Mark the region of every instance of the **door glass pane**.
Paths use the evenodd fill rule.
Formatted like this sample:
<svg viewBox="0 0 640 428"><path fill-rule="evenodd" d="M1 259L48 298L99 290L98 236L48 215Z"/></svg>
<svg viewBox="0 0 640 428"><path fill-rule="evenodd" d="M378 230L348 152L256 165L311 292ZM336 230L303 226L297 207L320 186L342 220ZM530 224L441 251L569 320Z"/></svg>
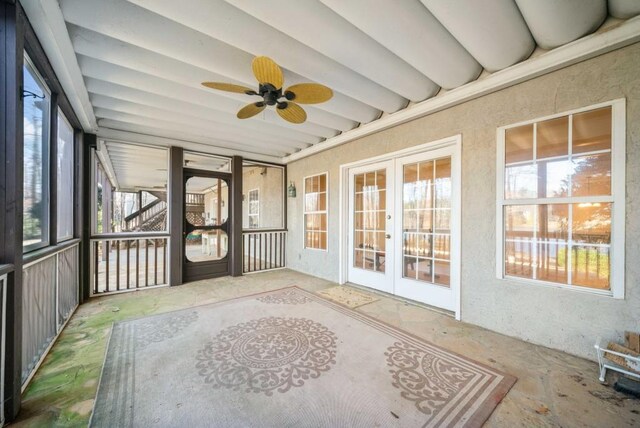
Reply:
<svg viewBox="0 0 640 428"><path fill-rule="evenodd" d="M403 277L441 285L449 286L449 281L435 278L434 268L448 266L448 262L436 263L436 259L443 261L449 259L451 233L450 229L451 191L451 158L446 158L409 164L403 166L403 261L404 265L403 272ZM450 276L446 267L446 279Z"/></svg>
<svg viewBox="0 0 640 428"><path fill-rule="evenodd" d="M385 272L386 226L386 169L382 169L354 175L354 193L353 197L354 203L354 267L377 272Z"/></svg>
<svg viewBox="0 0 640 428"><path fill-rule="evenodd" d="M185 198L186 204L185 211L186 219L192 226L218 226L226 222L228 217L229 199L228 185L224 180L210 177L192 177L187 180Z"/></svg>
<svg viewBox="0 0 640 428"><path fill-rule="evenodd" d="M226 256L228 249L228 237L225 231L219 230L207 230L197 229L186 235L185 241L185 254L187 259L192 262L198 262L218 260Z"/></svg>

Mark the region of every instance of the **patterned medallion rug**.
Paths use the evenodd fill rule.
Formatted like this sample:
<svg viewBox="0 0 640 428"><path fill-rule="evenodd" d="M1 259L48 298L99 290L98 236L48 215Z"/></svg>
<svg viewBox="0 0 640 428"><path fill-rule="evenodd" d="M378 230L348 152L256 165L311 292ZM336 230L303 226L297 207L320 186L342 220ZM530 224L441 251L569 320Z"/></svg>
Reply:
<svg viewBox="0 0 640 428"><path fill-rule="evenodd" d="M373 295L359 291L349 287L338 285L317 292L322 296L353 309L380 300Z"/></svg>
<svg viewBox="0 0 640 428"><path fill-rule="evenodd" d="M108 348L91 424L96 427L163 426L212 427L264 427L481 426L515 382L514 377L438 347L388 325L296 287L292 287L180 311L114 324Z"/></svg>

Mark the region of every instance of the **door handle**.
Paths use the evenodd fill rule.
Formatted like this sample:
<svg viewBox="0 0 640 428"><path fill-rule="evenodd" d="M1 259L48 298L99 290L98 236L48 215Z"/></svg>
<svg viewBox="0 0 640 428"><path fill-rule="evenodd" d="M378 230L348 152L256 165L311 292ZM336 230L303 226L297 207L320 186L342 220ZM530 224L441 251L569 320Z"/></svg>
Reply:
<svg viewBox="0 0 640 428"><path fill-rule="evenodd" d="M391 235L390 234L386 234L385 237L386 239L390 239L391 237Z"/></svg>

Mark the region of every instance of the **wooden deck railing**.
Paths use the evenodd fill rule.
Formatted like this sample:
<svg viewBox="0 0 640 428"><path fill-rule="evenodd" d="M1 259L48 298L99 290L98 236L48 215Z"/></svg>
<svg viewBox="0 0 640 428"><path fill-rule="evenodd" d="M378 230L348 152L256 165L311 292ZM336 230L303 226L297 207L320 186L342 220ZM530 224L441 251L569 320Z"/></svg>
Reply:
<svg viewBox="0 0 640 428"><path fill-rule="evenodd" d="M157 199L144 207L140 210L135 212L124 218L123 231L136 231L140 226L145 224L148 220L167 209L167 205L165 201Z"/></svg>
<svg viewBox="0 0 640 428"><path fill-rule="evenodd" d="M168 281L168 234L144 234L103 237L96 237L91 240L92 280L92 295L101 295L110 293L135 290L149 287L166 285Z"/></svg>
<svg viewBox="0 0 640 428"><path fill-rule="evenodd" d="M286 242L287 230L266 230L262 231L243 231L243 273L248 273L283 268L286 266Z"/></svg>
<svg viewBox="0 0 640 428"><path fill-rule="evenodd" d="M204 204L204 196L203 194L191 193L187 193L185 196L185 201L187 205L200 205Z"/></svg>

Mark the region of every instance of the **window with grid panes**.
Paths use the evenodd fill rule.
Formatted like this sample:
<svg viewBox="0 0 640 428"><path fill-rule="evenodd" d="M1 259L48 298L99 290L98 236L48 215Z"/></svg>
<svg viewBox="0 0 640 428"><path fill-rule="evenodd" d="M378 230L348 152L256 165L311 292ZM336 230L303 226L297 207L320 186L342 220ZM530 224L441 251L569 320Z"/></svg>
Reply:
<svg viewBox="0 0 640 428"><path fill-rule="evenodd" d="M612 228L615 197L612 187L612 177L615 167L612 162L613 106L605 106L536 122L505 128L504 133L504 180L501 199L503 222L503 275L600 290L611 290L612 250Z"/></svg>
<svg viewBox="0 0 640 428"><path fill-rule="evenodd" d="M324 173L304 178L304 248L327 250L327 203L328 173Z"/></svg>
<svg viewBox="0 0 640 428"><path fill-rule="evenodd" d="M249 223L249 228L259 228L260 205L259 194L259 189L254 189L249 191L248 197L249 197L248 215Z"/></svg>

